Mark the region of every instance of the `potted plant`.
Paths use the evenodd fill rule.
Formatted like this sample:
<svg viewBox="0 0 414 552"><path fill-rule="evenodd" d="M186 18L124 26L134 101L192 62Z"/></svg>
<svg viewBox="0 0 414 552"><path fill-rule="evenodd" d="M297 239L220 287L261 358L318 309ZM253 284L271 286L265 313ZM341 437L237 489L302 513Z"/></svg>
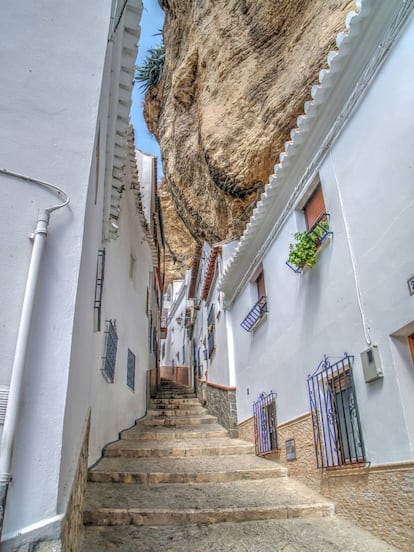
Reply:
<svg viewBox="0 0 414 552"><path fill-rule="evenodd" d="M317 263L316 253L321 243L329 233L329 223L327 219L317 222L313 228L309 231L299 232L294 233L295 242L289 245L289 256L287 262L288 266L296 272L300 272L305 265L312 267Z"/></svg>

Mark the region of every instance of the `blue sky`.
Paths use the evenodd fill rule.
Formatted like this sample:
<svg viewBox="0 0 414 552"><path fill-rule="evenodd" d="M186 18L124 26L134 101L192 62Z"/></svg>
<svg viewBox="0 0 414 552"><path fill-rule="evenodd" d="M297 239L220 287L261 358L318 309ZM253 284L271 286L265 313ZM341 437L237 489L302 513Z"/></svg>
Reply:
<svg viewBox="0 0 414 552"><path fill-rule="evenodd" d="M147 53L148 49L158 45L161 40L161 36L154 36L162 29L164 18L164 13L160 7L157 0L143 0L144 6L141 23L141 33L139 41L139 49L136 65L142 65ZM135 83L132 99L133 103L131 113L131 118L135 131L135 141L136 147L145 152L158 156L158 175L160 180L162 173L162 168L158 143L147 128L143 118L142 109L144 95L141 90L138 83Z"/></svg>

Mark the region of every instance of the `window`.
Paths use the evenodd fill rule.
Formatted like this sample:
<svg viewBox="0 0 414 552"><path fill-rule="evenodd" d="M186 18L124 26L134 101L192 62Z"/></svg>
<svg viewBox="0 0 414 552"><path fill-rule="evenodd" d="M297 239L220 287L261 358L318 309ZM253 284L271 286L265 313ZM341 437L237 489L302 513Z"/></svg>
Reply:
<svg viewBox="0 0 414 552"><path fill-rule="evenodd" d="M276 394L270 390L269 394L262 393L254 404L253 406L255 445L256 455L263 455L270 452L278 450L276 413Z"/></svg>
<svg viewBox="0 0 414 552"><path fill-rule="evenodd" d="M115 320L108 320L107 323L107 328L105 334L105 354L103 360L103 366L102 371L105 377L109 383L113 383L114 379L114 374L115 370L118 340L116 325Z"/></svg>
<svg viewBox="0 0 414 552"><path fill-rule="evenodd" d="M134 280L135 270L136 261L133 255L131 254L130 253L129 268L129 279Z"/></svg>
<svg viewBox="0 0 414 552"><path fill-rule="evenodd" d="M411 354L411 356L414 364L414 334L412 334L408 336L408 341Z"/></svg>
<svg viewBox="0 0 414 552"><path fill-rule="evenodd" d="M321 185L319 184L314 191L306 204L304 208L304 212L307 231L311 230L320 217L325 213L326 213L326 209L323 195Z"/></svg>
<svg viewBox="0 0 414 552"><path fill-rule="evenodd" d="M128 349L127 364L127 378L126 383L129 388L134 391L135 387L135 356L130 349Z"/></svg>
<svg viewBox="0 0 414 552"><path fill-rule="evenodd" d="M215 349L215 322L214 309L214 305L211 305L210 310L208 316L207 325L208 323L208 356L209 358L213 355L212 354Z"/></svg>
<svg viewBox="0 0 414 552"><path fill-rule="evenodd" d="M264 272L262 266L253 278L252 281L256 289L256 293L257 301L241 323L242 328L248 331L252 331L259 322L265 315L268 311L267 304L267 299L265 285Z"/></svg>
<svg viewBox="0 0 414 552"><path fill-rule="evenodd" d="M346 355L340 360L332 365L326 356L318 367L314 374L308 377L308 387L312 417L317 465L319 467L333 467L355 465L366 462L360 422L352 375L352 367L353 357Z"/></svg>
<svg viewBox="0 0 414 552"><path fill-rule="evenodd" d="M312 267L317 264L317 251L328 236L333 234L330 230L329 220L330 216L327 212L320 183L313 192L303 209L304 217L307 230L294 233L294 242L289 245L289 256L286 265L292 270L297 273L301 273L305 266Z"/></svg>

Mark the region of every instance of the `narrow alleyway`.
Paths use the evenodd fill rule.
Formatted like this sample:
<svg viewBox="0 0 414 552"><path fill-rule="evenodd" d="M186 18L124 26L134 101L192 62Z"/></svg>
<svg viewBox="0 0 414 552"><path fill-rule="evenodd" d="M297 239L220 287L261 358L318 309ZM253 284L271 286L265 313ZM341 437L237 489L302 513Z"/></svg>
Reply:
<svg viewBox="0 0 414 552"><path fill-rule="evenodd" d="M90 470L84 514L85 530L82 552L110 550L153 552L233 551L308 551L368 551L382 552L395 550L368 533L336 517L333 504L304 486L289 478L285 467L255 456L253 445L238 439L230 439L226 432L187 389L165 382L157 398L152 400L147 416L133 428L123 432L120 440L107 446L102 460Z"/></svg>

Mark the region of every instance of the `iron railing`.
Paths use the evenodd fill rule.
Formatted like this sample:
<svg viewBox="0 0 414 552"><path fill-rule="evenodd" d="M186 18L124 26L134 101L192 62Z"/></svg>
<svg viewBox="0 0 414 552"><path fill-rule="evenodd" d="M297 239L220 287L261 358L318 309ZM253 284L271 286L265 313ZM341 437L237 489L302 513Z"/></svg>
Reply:
<svg viewBox="0 0 414 552"><path fill-rule="evenodd" d="M267 302L267 296L262 296L249 312L241 323L241 327L247 331L252 331L254 327L258 322L268 311Z"/></svg>
<svg viewBox="0 0 414 552"><path fill-rule="evenodd" d="M96 270L95 294L94 299L95 328L96 332L101 330L101 310L102 304L103 286L104 278L105 256L105 249L98 250Z"/></svg>
<svg viewBox="0 0 414 552"><path fill-rule="evenodd" d="M352 373L352 364L355 357L345 354L342 359L332 364L326 355L313 374L308 376L308 387L312 419L317 468L328 468L366 463L366 459Z"/></svg>
<svg viewBox="0 0 414 552"><path fill-rule="evenodd" d="M116 328L116 324L115 320L108 320L107 325L105 341L105 355L103 361L103 366L102 370L105 377L109 383L113 383L115 370L116 358L118 342L118 337Z"/></svg>
<svg viewBox="0 0 414 552"><path fill-rule="evenodd" d="M276 411L276 393L270 391L270 394L261 393L258 399L253 405L255 444L256 455L263 455L278 450Z"/></svg>

